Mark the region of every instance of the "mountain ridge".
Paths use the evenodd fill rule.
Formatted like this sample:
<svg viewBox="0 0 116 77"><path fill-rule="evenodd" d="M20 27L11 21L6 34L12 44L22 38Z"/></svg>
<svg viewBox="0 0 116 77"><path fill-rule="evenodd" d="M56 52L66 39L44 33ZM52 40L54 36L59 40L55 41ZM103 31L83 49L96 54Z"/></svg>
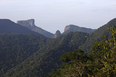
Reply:
<svg viewBox="0 0 116 77"><path fill-rule="evenodd" d="M8 19L0 19L0 33L15 33L28 34L40 34L38 33L37 33L33 31L32 31L29 29L20 25L15 23L12 21Z"/></svg>
<svg viewBox="0 0 116 77"><path fill-rule="evenodd" d="M74 25L67 25L64 29L63 35L64 34L66 34L70 32L75 32L76 31L80 32L91 33L95 31L97 29L85 28L86 27L81 27Z"/></svg>
<svg viewBox="0 0 116 77"><path fill-rule="evenodd" d="M89 53L91 50L90 49L93 43L94 42L103 40L100 38L104 35L108 35L107 36L109 35L108 30L107 28L111 27L111 26L116 24L116 19L114 19L110 21L105 25L104 25L96 30L95 32L91 33L75 32L71 32L67 34L62 35L55 39L51 38L43 40L43 43L45 40L45 44L37 42L33 40L35 43L40 44L41 47L40 49L39 49L25 60L23 62L8 70L6 71L8 72L4 73L4 77L30 77L28 76L34 77L32 76L36 77L38 76L42 77L47 76L50 72L51 74L52 69L58 69L62 63L57 60L59 60L61 55L67 52L71 52L75 50L76 49L82 48L80 49L85 50L86 53ZM36 39L40 40L38 38L34 38L32 39ZM42 47L41 45L45 45ZM8 39L7 37L6 39ZM27 39L29 39L28 37ZM37 46L36 44L35 46Z"/></svg>
<svg viewBox="0 0 116 77"><path fill-rule="evenodd" d="M101 36L109 36L110 34L109 30L108 29L108 28L114 26L112 25L116 25L116 18L115 18L109 21L104 25L100 27L95 31L92 33L90 33L90 37L88 37L88 39L84 42L87 43L88 43L88 45L82 44L84 45L79 47L82 49L84 49L84 51L88 51L92 52L89 50L91 49L88 50L89 47L90 49L91 47L95 40L96 41L101 41L99 40L103 37ZM88 48L86 50L84 48L84 47ZM90 45L89 42L92 42ZM92 39L91 40L91 38L92 38Z"/></svg>
<svg viewBox="0 0 116 77"><path fill-rule="evenodd" d="M19 24L28 28L31 30L41 34L45 36L50 38L51 36L52 38L53 34L41 28L36 26L35 24L35 20L33 19L29 19L27 20L23 20L17 21L17 24Z"/></svg>

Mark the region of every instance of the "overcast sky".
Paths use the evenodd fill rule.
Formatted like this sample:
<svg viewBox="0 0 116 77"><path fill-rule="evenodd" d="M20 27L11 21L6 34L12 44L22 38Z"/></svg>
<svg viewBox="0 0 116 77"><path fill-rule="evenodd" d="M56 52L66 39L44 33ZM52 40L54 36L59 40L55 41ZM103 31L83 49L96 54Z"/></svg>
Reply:
<svg viewBox="0 0 116 77"><path fill-rule="evenodd" d="M35 19L35 25L42 28L43 29L53 33L57 32L55 31L57 30L61 30L59 31L63 32L66 25L68 25L72 24L77 25L81 27L93 28L94 29L98 28L103 25L105 24L112 19L116 17L116 0L0 0L0 18L3 19L9 19L15 22L17 22L17 20L22 20L33 19L31 18Z"/></svg>

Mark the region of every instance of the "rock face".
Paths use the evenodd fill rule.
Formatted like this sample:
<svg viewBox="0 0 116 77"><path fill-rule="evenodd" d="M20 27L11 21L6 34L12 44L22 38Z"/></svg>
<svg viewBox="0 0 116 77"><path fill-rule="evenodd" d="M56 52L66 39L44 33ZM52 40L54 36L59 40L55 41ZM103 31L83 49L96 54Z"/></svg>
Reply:
<svg viewBox="0 0 116 77"><path fill-rule="evenodd" d="M15 33L28 34L40 34L38 33L37 33L25 27L15 23L12 21L8 19L0 19L0 33Z"/></svg>
<svg viewBox="0 0 116 77"><path fill-rule="evenodd" d="M34 19L28 19L30 20L18 21L17 20L17 24L19 24L26 27L30 28L35 27L34 21L35 23Z"/></svg>
<svg viewBox="0 0 116 77"><path fill-rule="evenodd" d="M58 30L57 30L53 37L54 38L56 38L61 35L61 32Z"/></svg>
<svg viewBox="0 0 116 77"><path fill-rule="evenodd" d="M35 24L35 20L34 19L31 19L27 20L17 21L17 23L28 28L33 31L37 32L47 37L52 37L53 35L53 34L41 28L36 26Z"/></svg>
<svg viewBox="0 0 116 77"><path fill-rule="evenodd" d="M95 29L87 28L81 27L74 25L69 25L65 27L63 34L68 34L66 33L78 31L80 32L91 33L95 31Z"/></svg>

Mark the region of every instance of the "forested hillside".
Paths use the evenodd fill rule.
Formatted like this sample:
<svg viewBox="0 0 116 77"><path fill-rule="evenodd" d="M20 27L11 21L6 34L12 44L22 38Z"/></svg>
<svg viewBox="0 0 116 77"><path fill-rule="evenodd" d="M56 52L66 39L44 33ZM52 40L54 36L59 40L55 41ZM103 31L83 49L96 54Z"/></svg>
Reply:
<svg viewBox="0 0 116 77"><path fill-rule="evenodd" d="M66 54L64 53L75 51L73 50L78 49L80 48L86 52L84 53L90 53L91 51L92 44L97 41L102 41L102 39L101 37L105 35L110 36L110 33L108 33L108 28L111 27L116 24L116 19L113 19L108 23L100 28L94 32L90 34L86 33L78 32L71 32L67 34L61 35L60 37L53 39L55 38L47 38L43 36L39 35L35 35L29 34L26 35L22 34L1 34L0 36L0 40L1 46L0 44L1 50L0 48L1 69L0 73L2 77L41 77L49 75L51 73L52 69L56 69L60 68L60 64L62 64L62 62L59 62L61 55ZM2 58L3 57L5 58Z"/></svg>
<svg viewBox="0 0 116 77"><path fill-rule="evenodd" d="M116 25L116 18L113 19L106 24L97 29L95 32L91 33L90 34L90 35L82 46L78 47L81 49L82 49L87 52L91 52L90 49L93 44L95 41L100 41L104 39L101 39L103 35L104 36L108 36L109 38L110 33L108 29L108 28L114 26L112 25Z"/></svg>
<svg viewBox="0 0 116 77"><path fill-rule="evenodd" d="M0 34L0 75L6 72L6 71L10 69L18 64L19 64L29 57L29 56L33 55L33 53L40 49L40 48L44 46L45 43L46 45L47 38L43 36L38 35L34 35L30 34L29 35L21 34Z"/></svg>
<svg viewBox="0 0 116 77"><path fill-rule="evenodd" d="M115 40L116 36L116 26L112 26L114 27L110 27L111 32L111 36L108 40L106 36L102 42L95 42L92 47L91 50L93 51L88 54L81 50L82 49L75 50L72 52L68 52L62 55L59 61L64 62L64 64L62 64L60 69L55 70L47 77L116 77L116 38Z"/></svg>
<svg viewBox="0 0 116 77"><path fill-rule="evenodd" d="M75 49L78 49L78 46L82 44L83 44L86 39L86 37L89 35L85 33L81 33L77 32L75 33L71 33L60 37L56 39L53 39L50 41L42 48L36 52L31 56L29 57L23 62L17 66L7 71L7 74L6 72L5 77L8 77L6 76L11 77L9 76L14 77L12 76L17 77L15 76L20 77L38 76L44 76L49 74L47 73L51 73L49 72L53 70L51 69L55 69L59 67L59 64L62 64L58 61L60 57L60 56L65 53L71 51ZM76 38L77 36L78 38L78 39Z"/></svg>

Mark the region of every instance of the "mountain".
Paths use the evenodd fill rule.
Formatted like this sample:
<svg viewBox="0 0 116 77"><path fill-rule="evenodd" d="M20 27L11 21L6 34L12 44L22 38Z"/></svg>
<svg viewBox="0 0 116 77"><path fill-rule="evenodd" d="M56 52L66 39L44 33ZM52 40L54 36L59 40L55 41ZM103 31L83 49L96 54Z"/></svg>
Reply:
<svg viewBox="0 0 116 77"><path fill-rule="evenodd" d="M2 38L4 36L0 36L0 40L1 46L3 49L0 50L2 52L8 51L9 52L7 55L6 53L4 54L1 53L2 56L0 57L6 56L9 58L5 59L6 64L1 64L1 68L2 67L0 70L1 74L1 77L39 77L37 76L42 77L49 75L50 72L51 74L52 69L58 69L62 63L58 61L63 54L67 52L71 52L75 50L81 48L83 51L84 49L86 54L87 53L91 52L90 47L91 49L92 44L97 41L101 41L102 40L101 37L105 35L109 36L111 34L108 32L108 28L112 26L112 25L116 25L116 19L114 19L109 22L92 33L75 32L71 32L67 34L65 34L56 38L57 39L49 38L44 38L35 37L31 35L27 35L33 38L30 39L29 37L23 38L24 39L20 40L21 38L19 38L19 41L21 41L21 44L18 42L17 41L18 35L14 38L12 38L16 40L8 42L9 38L11 38L11 35L8 36L10 37L6 37ZM25 58L21 57L24 56L26 55L24 54L29 54L29 56ZM12 58L12 55L16 54L16 52L18 52L17 55ZM28 41L25 42L25 40L32 40L32 42ZM16 65L14 67L10 67L14 64L13 63ZM18 58L18 54L19 56L21 54L22 56ZM3 60L1 60L1 63L5 61ZM28 53L33 52L31 55ZM11 53L10 54L10 50L12 50ZM18 61L19 58L19 63L17 63ZM14 54L13 52L14 50L15 52ZM7 69L3 69L7 67ZM16 47L15 47L15 43L16 45ZM30 44L29 45L29 46L26 45ZM34 49L37 48L37 50ZM24 46L23 44L24 42ZM13 47L12 45L13 43ZM32 50L34 51L31 51ZM26 51L28 52L25 52ZM15 64L16 63L18 64ZM11 66L8 66L9 65Z"/></svg>
<svg viewBox="0 0 116 77"><path fill-rule="evenodd" d="M63 34L66 34L70 32L75 32L76 31L80 32L91 33L95 31L95 29L87 28L81 27L74 25L67 25L64 30Z"/></svg>
<svg viewBox="0 0 116 77"><path fill-rule="evenodd" d="M15 23L8 19L0 19L0 33L15 33L28 34L40 34L38 33L37 33L33 31L32 31L29 29L20 25Z"/></svg>
<svg viewBox="0 0 116 77"><path fill-rule="evenodd" d="M0 36L0 77L2 77L1 75L7 71L8 70L17 65L21 63L36 52L38 50L46 44L47 38L42 35L34 34L9 34L1 33Z"/></svg>
<svg viewBox="0 0 116 77"><path fill-rule="evenodd" d="M73 52L69 52L62 55L60 59L61 63L62 61L63 63L60 68L61 69L57 69L52 72L48 77L65 77L63 76L70 77L100 77L98 76L103 77L109 77L107 76L111 77L113 77L111 76L116 77L116 72L114 72L116 68L115 69L116 61L115 63L116 56L115 58L116 54L115 55L116 51L115 49L116 47L115 43L116 39L115 40L116 36L116 18L112 20L108 22L108 23L101 27L97 30L94 32L90 34L89 35L89 36L85 42L82 46L84 50L83 52L82 50L78 49L79 50L74 50ZM84 51L85 51L86 52L88 51L89 49L89 54L84 54ZM102 39L99 38L103 36L108 36ZM90 47L92 51L91 53L90 51ZM109 32L108 28L111 30ZM94 41L98 40L97 41L97 42ZM113 27L111 28L108 27ZM96 43L91 43L94 42ZM110 68L113 67L112 69ZM92 49L91 47L92 45Z"/></svg>
<svg viewBox="0 0 116 77"><path fill-rule="evenodd" d="M35 20L34 19L31 19L27 20L17 21L17 24L19 24L28 28L31 30L41 34L47 37L52 37L53 35L53 34L47 31L42 29L42 28L35 26Z"/></svg>
<svg viewBox="0 0 116 77"><path fill-rule="evenodd" d="M90 49L94 42L96 41L100 41L102 36L107 36L111 35L108 29L108 28L114 26L112 25L116 25L116 18L115 18L111 20L106 24L102 26L92 33L90 33L90 35L82 46L78 47L80 48L84 50L84 51L91 52Z"/></svg>
<svg viewBox="0 0 116 77"><path fill-rule="evenodd" d="M5 73L3 77L8 77L6 76L10 77L14 76L15 77L34 77L41 76L39 77L43 76L42 77L49 75L47 74L50 73L52 69L56 69L60 67L59 65L62 63L58 61L61 55L67 52L72 51L75 49L78 49L79 46L82 45L87 38L88 34L86 33L74 32L76 33L70 33L59 37L55 39L48 39L46 44L42 44L45 45L39 49L39 50L34 53L24 61L18 65L10 69ZM14 70L15 69L17 70Z"/></svg>
<svg viewBox="0 0 116 77"><path fill-rule="evenodd" d="M60 36L61 35L62 35L60 31L58 30L57 30L53 37L54 38L56 38Z"/></svg>

